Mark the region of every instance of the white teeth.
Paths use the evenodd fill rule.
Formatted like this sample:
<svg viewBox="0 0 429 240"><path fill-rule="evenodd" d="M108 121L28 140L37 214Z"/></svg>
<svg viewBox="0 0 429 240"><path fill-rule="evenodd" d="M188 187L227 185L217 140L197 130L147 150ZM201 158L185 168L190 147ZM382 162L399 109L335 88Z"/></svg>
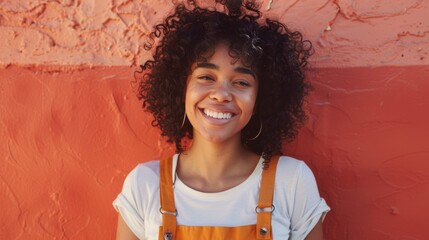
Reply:
<svg viewBox="0 0 429 240"><path fill-rule="evenodd" d="M231 115L233 114L229 113L216 112L206 109L204 109L204 112L207 116L218 119L229 119L233 116Z"/></svg>

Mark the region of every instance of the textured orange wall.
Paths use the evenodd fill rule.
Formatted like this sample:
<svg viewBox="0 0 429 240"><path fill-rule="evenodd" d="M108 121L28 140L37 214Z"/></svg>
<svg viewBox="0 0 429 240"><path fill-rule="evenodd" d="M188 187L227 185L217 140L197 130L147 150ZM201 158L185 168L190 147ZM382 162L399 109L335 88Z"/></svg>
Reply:
<svg viewBox="0 0 429 240"><path fill-rule="evenodd" d="M146 1L120 0L50 1L38 0L24 1L2 0L0 4L0 161L0 239L113 239L116 226L116 213L110 204L119 192L125 176L137 163L171 153L174 149L159 138L159 131L150 127L151 116L142 111L134 93L133 71L148 55L140 45L153 24L172 7L170 1L154 0ZM309 99L309 120L295 142L285 146L286 152L307 162L315 173L322 196L326 198L332 209L326 218L325 231L328 239L381 239L394 240L429 239L426 226L429 221L429 140L429 97L429 2L424 0L372 1L331 0L281 1L262 1L262 7L269 15L279 17L293 28L300 29L313 42L317 52L312 61L312 70L309 77L315 88Z"/></svg>

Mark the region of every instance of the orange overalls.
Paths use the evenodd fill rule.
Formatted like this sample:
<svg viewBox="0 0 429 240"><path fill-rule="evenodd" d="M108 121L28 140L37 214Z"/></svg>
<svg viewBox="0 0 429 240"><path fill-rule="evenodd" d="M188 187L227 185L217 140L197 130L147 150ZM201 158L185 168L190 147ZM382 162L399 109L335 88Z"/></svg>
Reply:
<svg viewBox="0 0 429 240"><path fill-rule="evenodd" d="M162 214L162 226L159 227L159 240L199 240L203 239L218 240L222 239L245 240L265 240L272 239L271 216L274 207L272 203L274 188L274 183L276 168L278 162L279 156L271 158L270 162L264 162L259 196L258 205L255 209L257 216L257 223L253 225L238 226L234 227L210 226L186 226L176 225L176 218L177 212L175 207L174 198L172 172L172 159L168 158L160 161L160 196L161 206L160 211Z"/></svg>

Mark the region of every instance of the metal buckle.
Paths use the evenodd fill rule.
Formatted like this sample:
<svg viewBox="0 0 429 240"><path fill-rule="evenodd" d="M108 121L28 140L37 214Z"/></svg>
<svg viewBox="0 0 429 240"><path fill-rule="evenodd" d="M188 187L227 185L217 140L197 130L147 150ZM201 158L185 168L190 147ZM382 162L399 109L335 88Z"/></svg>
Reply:
<svg viewBox="0 0 429 240"><path fill-rule="evenodd" d="M164 235L164 240L171 240L173 236L171 232L166 232Z"/></svg>
<svg viewBox="0 0 429 240"><path fill-rule="evenodd" d="M167 214L177 216L178 215L177 210L173 212L163 210L160 206L159 212L160 211L161 214Z"/></svg>
<svg viewBox="0 0 429 240"><path fill-rule="evenodd" d="M262 227L261 229L260 227L260 234L262 235L266 235L268 233L268 229L266 227Z"/></svg>
<svg viewBox="0 0 429 240"><path fill-rule="evenodd" d="M271 205L271 207L263 208L256 207L255 210L256 213L265 212L270 212L272 213L275 209L274 205Z"/></svg>

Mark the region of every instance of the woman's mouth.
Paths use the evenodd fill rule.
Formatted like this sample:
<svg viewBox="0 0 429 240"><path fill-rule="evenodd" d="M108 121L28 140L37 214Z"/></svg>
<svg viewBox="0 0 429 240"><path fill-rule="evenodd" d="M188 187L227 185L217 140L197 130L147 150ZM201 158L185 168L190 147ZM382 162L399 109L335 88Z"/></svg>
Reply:
<svg viewBox="0 0 429 240"><path fill-rule="evenodd" d="M203 113L207 116L216 119L229 119L233 117L233 113L229 112L219 112L207 109L203 109Z"/></svg>

